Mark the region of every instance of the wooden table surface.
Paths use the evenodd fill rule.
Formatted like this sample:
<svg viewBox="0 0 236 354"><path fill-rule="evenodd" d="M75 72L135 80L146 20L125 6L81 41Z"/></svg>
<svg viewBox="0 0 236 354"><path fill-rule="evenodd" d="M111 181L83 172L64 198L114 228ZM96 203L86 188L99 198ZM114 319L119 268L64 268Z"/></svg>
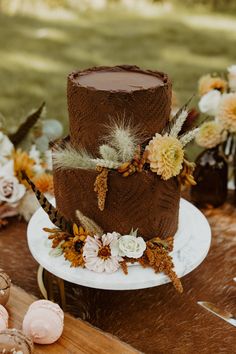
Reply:
<svg viewBox="0 0 236 354"><path fill-rule="evenodd" d="M209 301L221 308L236 313L236 283L232 281L236 274L236 209L230 200L221 207L204 211L210 223L213 235L211 249L205 261L194 271L182 279L184 292L181 296L174 290L171 284L153 288L133 291L110 291L91 289L66 283L67 302L69 311L103 330L112 334L141 351L146 353L165 354L219 354L236 353L236 328L208 312L198 305L196 301ZM15 221L11 222L6 229L0 232L0 266L8 272L14 283L35 295L39 295L36 279L37 265L29 253L26 240L26 224Z"/></svg>
<svg viewBox="0 0 236 354"><path fill-rule="evenodd" d="M65 314L64 329L62 336L56 343L49 345L35 345L35 354L93 354L97 353L106 354L134 354L139 352L112 336L103 332L100 330L79 319L76 319L69 314ZM33 296L28 294L23 290L15 286L12 286L10 299L6 307L10 316L9 327L14 328L21 329L23 318L30 304L37 299Z"/></svg>

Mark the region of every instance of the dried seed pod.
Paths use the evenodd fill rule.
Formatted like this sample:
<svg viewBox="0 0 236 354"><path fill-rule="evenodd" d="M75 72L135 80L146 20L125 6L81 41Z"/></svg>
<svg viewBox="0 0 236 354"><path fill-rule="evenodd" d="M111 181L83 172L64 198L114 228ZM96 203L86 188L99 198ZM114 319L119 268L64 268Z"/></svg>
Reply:
<svg viewBox="0 0 236 354"><path fill-rule="evenodd" d="M121 173L126 172L128 170L131 163L132 162L127 162L123 163L118 169L118 172Z"/></svg>

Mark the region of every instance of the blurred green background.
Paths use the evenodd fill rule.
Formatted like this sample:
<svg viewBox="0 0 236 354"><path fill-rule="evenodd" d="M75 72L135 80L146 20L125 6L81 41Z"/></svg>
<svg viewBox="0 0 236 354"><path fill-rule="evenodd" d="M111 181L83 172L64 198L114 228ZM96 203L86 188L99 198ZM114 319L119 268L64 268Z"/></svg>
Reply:
<svg viewBox="0 0 236 354"><path fill-rule="evenodd" d="M210 0L193 1L189 0L179 1L117 0L18 0L0 0L0 111L6 118L8 127L16 126L28 111L45 100L47 104L47 117L60 119L67 129L66 84L67 74L71 71L96 65L136 64L145 68L158 69L169 73L173 81L176 93L182 103L196 92L198 77L205 73L224 70L227 66L236 63L236 1Z"/></svg>

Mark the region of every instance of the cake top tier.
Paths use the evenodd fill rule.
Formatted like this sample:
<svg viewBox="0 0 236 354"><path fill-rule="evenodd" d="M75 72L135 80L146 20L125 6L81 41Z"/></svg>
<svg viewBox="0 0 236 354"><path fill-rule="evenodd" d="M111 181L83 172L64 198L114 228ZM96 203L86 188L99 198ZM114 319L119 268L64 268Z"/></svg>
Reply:
<svg viewBox="0 0 236 354"><path fill-rule="evenodd" d="M76 148L84 148L92 154L98 156L99 147L107 134L107 128L114 121L119 125L121 121L128 122L131 127L138 128L141 134L146 140L162 130L168 124L171 106L171 82L167 74L161 72L141 69L137 66L123 65L112 67L96 67L72 73L68 76L68 87L67 91L69 118L70 122L70 138L72 145Z"/></svg>
<svg viewBox="0 0 236 354"><path fill-rule="evenodd" d="M93 88L98 90L113 91L128 91L128 92L145 89L153 88L165 85L164 84L163 80L155 76L148 74L132 71L117 71L106 70L102 71L94 71L78 76L75 81L79 83L81 86Z"/></svg>

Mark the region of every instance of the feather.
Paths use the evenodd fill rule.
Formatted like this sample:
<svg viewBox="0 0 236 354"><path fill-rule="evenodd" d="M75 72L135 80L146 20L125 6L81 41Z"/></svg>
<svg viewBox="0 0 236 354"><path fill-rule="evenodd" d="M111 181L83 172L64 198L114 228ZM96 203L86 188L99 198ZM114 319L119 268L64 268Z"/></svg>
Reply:
<svg viewBox="0 0 236 354"><path fill-rule="evenodd" d="M80 210L76 210L76 215L78 219L81 224L81 225L89 234L94 235L102 236L104 232L103 231L101 227L96 224L93 220L88 217L85 216Z"/></svg>
<svg viewBox="0 0 236 354"><path fill-rule="evenodd" d="M43 110L45 106L45 102L43 102L39 108L28 116L24 122L20 125L16 132L11 134L8 136L11 141L15 147L26 137L30 130L36 123L42 114Z"/></svg>
<svg viewBox="0 0 236 354"><path fill-rule="evenodd" d="M69 143L66 143L63 148L55 145L55 147L53 151L53 160L54 166L58 169L74 168L89 169L95 169L96 167L96 159L94 159L90 156L86 150L82 150L78 151L73 148Z"/></svg>
<svg viewBox="0 0 236 354"><path fill-rule="evenodd" d="M37 188L35 185L28 177L24 172L22 172L22 176L28 183L31 187L35 195L44 211L48 214L49 218L53 224L59 228L63 231L69 231L71 230L71 226L70 224L58 211L46 198Z"/></svg>
<svg viewBox="0 0 236 354"><path fill-rule="evenodd" d="M173 118L162 131L161 134L161 135L170 134L170 133L172 129L175 125L180 116L183 112L187 110L188 107L194 96L194 94L186 103L183 107L182 106Z"/></svg>

